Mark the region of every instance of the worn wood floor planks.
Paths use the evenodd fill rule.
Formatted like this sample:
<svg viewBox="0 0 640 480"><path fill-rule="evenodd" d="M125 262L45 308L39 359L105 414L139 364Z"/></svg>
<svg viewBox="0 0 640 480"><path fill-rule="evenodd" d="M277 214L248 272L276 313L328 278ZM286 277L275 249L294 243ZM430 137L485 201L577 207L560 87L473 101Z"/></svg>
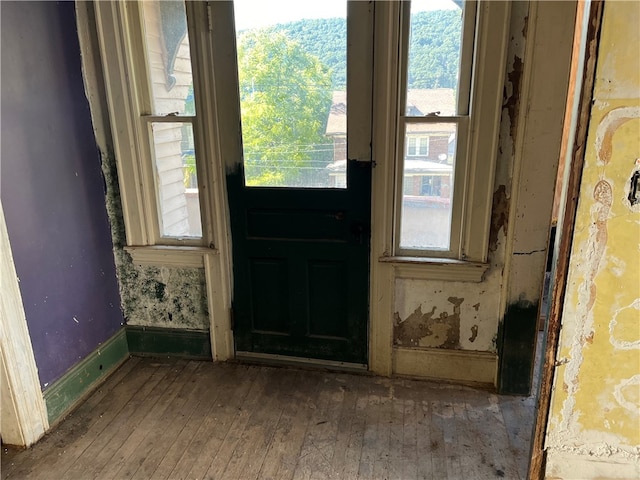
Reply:
<svg viewBox="0 0 640 480"><path fill-rule="evenodd" d="M504 397L471 388L411 380L311 370L165 359L131 358L50 434L28 451L2 450L2 479L235 479L287 480L434 479L477 480L503 478L516 480L526 478L529 442L535 404L533 397Z"/></svg>

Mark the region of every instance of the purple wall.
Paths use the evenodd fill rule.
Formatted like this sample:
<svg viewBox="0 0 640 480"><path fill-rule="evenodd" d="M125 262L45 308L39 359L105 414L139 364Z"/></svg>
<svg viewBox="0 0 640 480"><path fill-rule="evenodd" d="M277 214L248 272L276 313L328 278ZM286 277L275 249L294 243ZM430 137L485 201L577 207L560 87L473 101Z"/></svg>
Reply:
<svg viewBox="0 0 640 480"><path fill-rule="evenodd" d="M42 387L49 385L119 329L123 323L106 208L99 153L94 139L88 103L84 92L73 2L1 2L1 12L1 189L2 201Z"/></svg>

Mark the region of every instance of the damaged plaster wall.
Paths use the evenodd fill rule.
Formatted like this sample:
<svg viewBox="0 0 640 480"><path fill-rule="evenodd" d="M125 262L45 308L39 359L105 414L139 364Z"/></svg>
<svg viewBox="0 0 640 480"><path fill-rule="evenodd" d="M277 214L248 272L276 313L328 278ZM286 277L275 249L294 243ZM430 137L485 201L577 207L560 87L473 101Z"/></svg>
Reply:
<svg viewBox="0 0 640 480"><path fill-rule="evenodd" d="M103 73L100 63L98 40L96 35L95 16L91 2L76 2L77 23L80 42L86 95L89 101L96 140L101 154L107 212L111 228L114 255L123 313L128 325L208 330L210 326L204 268L174 268L134 265L131 257L124 249L126 242L124 220L113 145L106 101Z"/></svg>
<svg viewBox="0 0 640 480"><path fill-rule="evenodd" d="M395 283L394 329L393 344L398 347L433 348L496 352L498 324L505 257L505 242L508 223L515 149L515 136L520 103L521 81L528 20L529 2L514 2L512 6L509 42L503 99L498 156L497 161L489 242L489 267L481 283L440 281L409 279L397 279Z"/></svg>
<svg viewBox="0 0 640 480"><path fill-rule="evenodd" d="M569 82L577 2L536 2L531 4L524 63L514 61L511 78L518 78L525 93L517 102L516 117L511 117L511 132L515 127L516 137L514 147L515 157L506 242L507 246L503 282L501 318L498 336L498 349L500 353L498 388L501 393L528 395L531 387L538 330L539 308L543 287L555 184L562 142L563 125Z"/></svg>
<svg viewBox="0 0 640 480"><path fill-rule="evenodd" d="M135 265L130 256L124 249L126 242L123 218L118 183L115 156L111 153L105 153L101 144L103 173L105 180L107 210L111 228L117 276L119 283L122 307L126 323L130 325L204 330L209 329L209 317L207 303L206 283L204 269L198 268L175 268Z"/></svg>
<svg viewBox="0 0 640 480"><path fill-rule="evenodd" d="M462 282L428 281L409 279L396 279L396 301L397 311L394 316L394 345L405 347L420 347L488 351L495 351L495 324L491 329L481 316L481 312L497 312L499 303L497 295L486 295L486 281L480 284L471 284ZM461 296L451 296L457 293Z"/></svg>
<svg viewBox="0 0 640 480"><path fill-rule="evenodd" d="M547 461L546 478L640 478L640 269L640 204L630 202L633 174L640 169L640 34L636 26L640 23L640 4L636 2L605 2L589 130L572 249L572 257L562 318L562 326L546 441Z"/></svg>

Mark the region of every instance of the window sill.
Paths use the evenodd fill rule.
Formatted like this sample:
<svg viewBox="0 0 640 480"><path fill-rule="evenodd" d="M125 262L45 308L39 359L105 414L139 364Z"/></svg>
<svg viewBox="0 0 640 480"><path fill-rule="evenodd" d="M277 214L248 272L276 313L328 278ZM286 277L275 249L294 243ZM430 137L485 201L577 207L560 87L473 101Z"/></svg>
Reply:
<svg viewBox="0 0 640 480"><path fill-rule="evenodd" d="M173 246L127 246L123 249L131 255L134 264L139 265L146 265L176 267L197 268L204 268L205 264L204 259L206 255L216 255L220 252L216 249L201 247Z"/></svg>
<svg viewBox="0 0 640 480"><path fill-rule="evenodd" d="M396 278L404 278L428 280L435 280L469 282L477 283L482 282L484 274L489 269L489 264L485 263L473 262L449 259L398 256L379 257L379 262L391 264L394 270Z"/></svg>

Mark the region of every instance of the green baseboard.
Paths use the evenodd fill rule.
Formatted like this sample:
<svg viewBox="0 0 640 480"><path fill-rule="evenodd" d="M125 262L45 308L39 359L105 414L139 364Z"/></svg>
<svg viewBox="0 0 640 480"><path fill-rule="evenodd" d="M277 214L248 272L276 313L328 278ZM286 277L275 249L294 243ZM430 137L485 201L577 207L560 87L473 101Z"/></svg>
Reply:
<svg viewBox="0 0 640 480"><path fill-rule="evenodd" d="M123 363L129 356L125 329L123 328L68 371L43 392L50 426L54 425L83 400L101 383Z"/></svg>
<svg viewBox="0 0 640 480"><path fill-rule="evenodd" d="M212 359L210 336L209 330L192 330L136 326L126 326L126 333L129 351L132 355L145 356L171 356L194 359Z"/></svg>

